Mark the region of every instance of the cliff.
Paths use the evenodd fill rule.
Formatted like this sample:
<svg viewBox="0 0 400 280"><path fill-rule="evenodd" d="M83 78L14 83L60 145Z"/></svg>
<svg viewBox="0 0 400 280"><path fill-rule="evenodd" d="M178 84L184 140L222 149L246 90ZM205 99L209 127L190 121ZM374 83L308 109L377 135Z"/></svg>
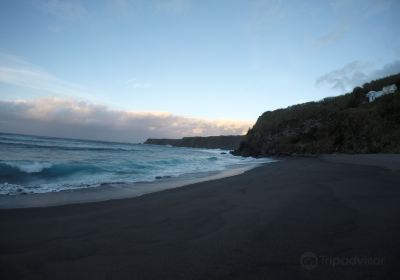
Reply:
<svg viewBox="0 0 400 280"><path fill-rule="evenodd" d="M233 150L238 148L240 143L244 139L243 136L211 136L207 137L186 137L179 139L158 139L150 138L145 141L144 144L161 145L168 145L180 147L205 148L214 149L218 149Z"/></svg>
<svg viewBox="0 0 400 280"><path fill-rule="evenodd" d="M384 86L395 84L400 88L400 74L392 76L370 82L356 88L350 93L335 97L327 98L318 102L310 102L293 106L283 109L263 113L258 119L254 127L249 130L244 140L232 154L246 156L257 156L332 153L400 153L400 91L383 96L370 103L366 95L371 90L381 90Z"/></svg>

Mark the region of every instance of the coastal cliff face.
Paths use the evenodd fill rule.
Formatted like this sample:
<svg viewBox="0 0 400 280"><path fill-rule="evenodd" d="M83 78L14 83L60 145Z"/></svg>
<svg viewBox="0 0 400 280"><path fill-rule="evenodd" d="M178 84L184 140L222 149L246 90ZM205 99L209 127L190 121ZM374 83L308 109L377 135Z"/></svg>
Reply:
<svg viewBox="0 0 400 280"><path fill-rule="evenodd" d="M368 102L367 93L372 90L377 91L388 85L395 84L400 88L400 74L398 74L365 84L361 87L357 87L350 93L337 97L327 98L319 102L312 102L301 104L278 110L265 112L258 119L253 128L249 130L244 140L232 154L246 156L259 156L330 153L400 153L400 91L380 97L373 102Z"/></svg>
<svg viewBox="0 0 400 280"><path fill-rule="evenodd" d="M144 144L161 145L168 145L180 147L204 148L215 149L219 149L232 150L237 149L244 138L244 136L239 136L233 135L235 136L220 136L198 137L186 137L179 139L158 139L150 138L145 141Z"/></svg>

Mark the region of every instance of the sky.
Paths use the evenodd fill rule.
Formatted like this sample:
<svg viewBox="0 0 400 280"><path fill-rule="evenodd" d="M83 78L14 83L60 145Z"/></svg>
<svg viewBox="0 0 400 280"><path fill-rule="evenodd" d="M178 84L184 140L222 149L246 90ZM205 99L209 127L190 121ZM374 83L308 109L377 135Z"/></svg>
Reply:
<svg viewBox="0 0 400 280"><path fill-rule="evenodd" d="M400 4L399 0L328 0L324 1L272 0L95 0L2 0L0 4L0 131L62 137L131 142L140 142L149 137L171 137L240 134L245 133L263 112L345 93L369 80L400 72L400 39L398 35Z"/></svg>

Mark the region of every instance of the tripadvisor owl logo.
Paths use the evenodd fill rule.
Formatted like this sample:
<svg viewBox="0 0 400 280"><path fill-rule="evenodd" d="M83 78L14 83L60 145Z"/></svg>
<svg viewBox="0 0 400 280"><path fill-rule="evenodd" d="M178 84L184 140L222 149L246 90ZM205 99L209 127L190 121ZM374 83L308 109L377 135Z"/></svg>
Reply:
<svg viewBox="0 0 400 280"><path fill-rule="evenodd" d="M300 263L303 268L309 270L316 268L318 264L318 256L314 253L310 252L306 252L302 254L300 258Z"/></svg>
<svg viewBox="0 0 400 280"><path fill-rule="evenodd" d="M334 267L341 266L375 266L384 264L384 257L358 256L336 256L318 255L312 252L304 252L300 257L300 265L305 269L310 270L314 269L318 266L330 266Z"/></svg>

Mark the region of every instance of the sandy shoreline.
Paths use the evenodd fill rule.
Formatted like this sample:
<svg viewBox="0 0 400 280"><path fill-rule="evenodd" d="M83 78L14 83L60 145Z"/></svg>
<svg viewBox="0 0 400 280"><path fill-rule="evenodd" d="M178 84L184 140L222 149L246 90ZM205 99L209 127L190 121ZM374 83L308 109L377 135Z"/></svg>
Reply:
<svg viewBox="0 0 400 280"><path fill-rule="evenodd" d="M106 184L101 186L78 189L69 191L53 192L39 194L19 195L0 195L0 209L10 209L54 206L83 203L98 202L116 199L131 198L165 190L177 188L184 186L212 180L215 180L231 176L239 175L260 165L261 164L249 164L236 166L225 170L205 173L203 174L186 174L176 177L164 178L150 182L115 184ZM273 163L270 162L264 164Z"/></svg>
<svg viewBox="0 0 400 280"><path fill-rule="evenodd" d="M133 198L53 207L22 209L0 209L0 279L289 279L395 279L400 277L400 225L400 155L372 155L361 159L357 156L284 159L278 162L255 168L240 175L199 183Z"/></svg>

